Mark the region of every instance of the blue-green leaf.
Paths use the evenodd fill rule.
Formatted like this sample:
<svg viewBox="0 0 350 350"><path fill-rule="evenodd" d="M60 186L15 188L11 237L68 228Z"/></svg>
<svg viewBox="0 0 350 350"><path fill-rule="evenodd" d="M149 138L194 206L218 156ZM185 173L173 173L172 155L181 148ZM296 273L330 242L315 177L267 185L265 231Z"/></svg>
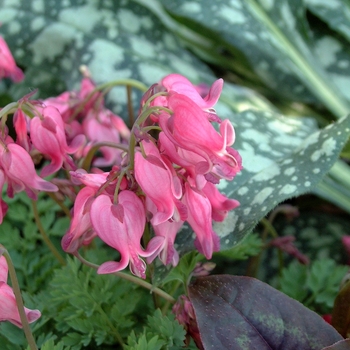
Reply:
<svg viewBox="0 0 350 350"><path fill-rule="evenodd" d="M190 20L209 30L217 35L217 41L224 41L223 46L227 51L238 50L245 55L247 62L269 88L274 91L274 94L301 101L312 102L316 99L323 103L338 117L344 116L350 109L350 103L342 96L342 92L330 79L320 63L319 58L312 50L310 31L306 20L304 3L300 0L282 0L277 2L273 0L236 0L232 1L224 0L216 1L202 0L165 0L164 4L171 13L182 18L184 22Z"/></svg>
<svg viewBox="0 0 350 350"><path fill-rule="evenodd" d="M244 170L231 182L221 181L219 187L228 197L237 199L241 204L238 208L230 212L225 220L220 223L214 223L214 229L221 238L221 249L227 249L237 244L246 234L250 232L261 219L279 203L289 198L311 191L328 171L335 161L348 137L350 130L350 117L346 117L322 130L315 131L315 126L308 120L288 118L274 113L255 111L251 110L236 115L230 118L236 127L237 136L236 147L242 156ZM188 249L189 245L188 236L183 232L189 232L188 228L184 225L182 238L178 240L179 249Z"/></svg>

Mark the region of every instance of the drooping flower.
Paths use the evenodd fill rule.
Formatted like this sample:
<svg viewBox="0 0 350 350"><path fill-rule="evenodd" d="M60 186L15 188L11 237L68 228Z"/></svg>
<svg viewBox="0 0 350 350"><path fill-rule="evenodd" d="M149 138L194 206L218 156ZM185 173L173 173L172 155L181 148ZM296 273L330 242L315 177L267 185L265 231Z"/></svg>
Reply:
<svg viewBox="0 0 350 350"><path fill-rule="evenodd" d="M57 186L39 177L36 173L33 162L29 154L25 150L25 149L13 142L8 137L7 144L0 142L0 180L3 184L6 180L8 184L7 193L10 198L12 198L14 194L24 190L30 198L35 199L37 198L36 190L51 192L54 192L58 190Z"/></svg>
<svg viewBox="0 0 350 350"><path fill-rule="evenodd" d="M42 109L42 116L35 116L30 123L30 134L31 140L35 148L45 156L49 157L51 159L51 163L47 165L42 169L41 174L43 176L47 176L54 173L59 170L64 163L69 169L74 169L75 167L73 160L67 155L76 152L84 141L84 135L78 135L69 147L67 144L64 125L62 117L59 112L55 107L49 106Z"/></svg>
<svg viewBox="0 0 350 350"><path fill-rule="evenodd" d="M182 196L182 185L171 163L165 157L161 157L158 149L152 142L142 141L141 143L146 154L146 159L142 156L141 152L136 152L135 157L135 177L139 185L148 198L153 202L157 209L150 222L154 225L158 225L165 222L170 219L177 221L185 220L186 216L186 213L180 199Z"/></svg>
<svg viewBox="0 0 350 350"><path fill-rule="evenodd" d="M165 87L168 92L173 91L186 96L192 100L199 107L204 110L208 111L212 110L212 109L217 102L220 96L223 86L223 79L219 79L215 81L209 90L208 94L203 98L198 91L198 88L193 85L188 79L183 76L179 74L170 74L163 78L160 82L161 85Z"/></svg>
<svg viewBox="0 0 350 350"><path fill-rule="evenodd" d="M16 133L16 143L23 147L27 152L30 152L31 146L30 147L30 142L28 134L29 128L29 124L30 120L20 108L14 113L13 122L13 123Z"/></svg>
<svg viewBox="0 0 350 350"><path fill-rule="evenodd" d="M213 126L204 116L200 108L186 96L174 93L168 97L169 107L173 112L172 116L166 113L160 114L159 119L160 126L165 134L176 146L195 153L204 158L205 162L201 162L201 166L196 168L205 174L210 173L219 178L223 178L231 181L237 173L241 170L241 159L237 151L231 148L235 140L235 135L233 127L229 120L224 120L220 125L220 132L217 132Z"/></svg>
<svg viewBox="0 0 350 350"><path fill-rule="evenodd" d="M215 81L208 91L207 95L203 97L200 93L199 90L203 91L203 89L192 84L188 79L183 76L179 74L170 74L163 78L159 83L158 89L161 89L161 87L171 95L174 92L186 96L191 100L204 112L203 115L210 121L215 121L220 123L221 119L217 115L214 106L217 102L220 96L222 90L223 84L223 79L219 79ZM152 103L153 106L161 106L168 107L168 96L161 96L154 99Z"/></svg>
<svg viewBox="0 0 350 350"><path fill-rule="evenodd" d="M92 226L90 218L90 209L94 199L97 189L92 187L87 186L79 191L79 192L74 203L73 218L67 233L63 236L61 244L63 250L67 252L73 253L77 251L82 245L88 245L93 239L96 235L96 233Z"/></svg>
<svg viewBox="0 0 350 350"><path fill-rule="evenodd" d="M220 243L219 238L212 227L212 207L208 198L199 192L188 183L185 183L185 192L183 197L183 201L188 210L188 215L187 222L189 223L196 235L195 245L199 252L203 254L207 259L211 259L213 252L219 251L220 247Z"/></svg>
<svg viewBox="0 0 350 350"><path fill-rule="evenodd" d="M140 198L134 192L127 190L119 192L118 199L118 204L114 204L109 196L104 194L98 196L94 201L91 207L90 215L92 224L98 236L108 245L119 251L121 258L120 262L110 261L101 264L98 270L98 274L106 274L111 273L125 269L128 264L132 273L138 277L145 278L146 264L140 257L147 257L153 254L153 251L147 251L142 248L140 243L146 222L146 218L144 206Z"/></svg>
<svg viewBox="0 0 350 350"><path fill-rule="evenodd" d="M15 82L19 82L23 80L24 79L24 75L21 69L17 66L15 61L7 44L4 39L0 36L0 80L3 78L7 78L7 77L11 79Z"/></svg>
<svg viewBox="0 0 350 350"><path fill-rule="evenodd" d="M14 293L11 287L7 284L8 272L8 268L6 260L4 256L1 256L0 259L0 322L8 321L20 328L22 328L22 324L18 310ZM33 322L40 318L41 314L39 310L32 310L25 307L24 310L29 323Z"/></svg>
<svg viewBox="0 0 350 350"><path fill-rule="evenodd" d="M205 186L203 187L202 191L204 195L208 198L211 204L212 208L212 219L219 222L223 221L226 217L229 211L234 209L239 206L239 202L236 200L227 198L226 196L219 192L218 188L213 184L211 182L207 182Z"/></svg>
<svg viewBox="0 0 350 350"><path fill-rule="evenodd" d="M147 258L147 262L151 263L157 255L164 265L172 264L173 266L177 266L179 259L179 255L174 246L176 235L178 231L181 227L184 221L167 221L157 225L152 225L156 238L152 241L150 243L148 247L150 250L154 250L154 254Z"/></svg>
<svg viewBox="0 0 350 350"><path fill-rule="evenodd" d="M85 118L82 125L84 133L90 142L85 151L87 154L88 149L97 143L107 143L118 144L125 140L129 140L130 132L123 120L118 116L114 114L109 110L105 108L102 108L97 111L91 110ZM103 167L110 166L114 164L120 164L123 150L113 147L103 146L99 149L103 156L95 159L92 163L96 166Z"/></svg>

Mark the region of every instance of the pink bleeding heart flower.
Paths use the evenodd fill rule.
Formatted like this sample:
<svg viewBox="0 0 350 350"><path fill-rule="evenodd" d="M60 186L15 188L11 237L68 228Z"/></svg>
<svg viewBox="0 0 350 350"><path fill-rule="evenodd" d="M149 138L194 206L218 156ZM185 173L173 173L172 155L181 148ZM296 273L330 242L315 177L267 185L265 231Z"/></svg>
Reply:
<svg viewBox="0 0 350 350"><path fill-rule="evenodd" d="M74 203L73 218L70 225L69 229L62 239L61 243L62 249L66 252L73 253L77 251L82 245L86 245L90 244L93 239L96 235L96 233L92 226L90 218L90 209L95 197L94 197L97 191L97 188L90 187L86 187L81 189L78 194Z"/></svg>
<svg viewBox="0 0 350 350"><path fill-rule="evenodd" d="M118 144L122 142L122 136L125 140L129 140L130 132L123 120L118 116L112 113L110 110L104 108L97 112L93 110L91 110L83 122L83 127L84 133L90 142L89 148L97 143L109 142L114 144ZM114 147L102 146L100 150L103 156L94 160L93 164L96 166L103 167L115 164L120 164L122 157L122 150Z"/></svg>
<svg viewBox="0 0 350 350"><path fill-rule="evenodd" d="M170 74L162 79L159 84L165 88L169 92L175 92L179 94L187 96L190 99L201 109L205 112L206 117L211 121L221 122L220 118L216 114L215 110L213 108L217 102L220 96L223 86L223 79L219 79L214 82L205 97L202 97L199 91L200 89L192 84L188 79L181 75L177 74ZM156 105L167 106L167 97L162 97L156 98L152 105Z"/></svg>
<svg viewBox="0 0 350 350"><path fill-rule="evenodd" d="M83 184L90 187L97 189L107 181L108 175L111 173L107 172L93 173L88 173L83 169L78 169L75 171L71 171L70 173L72 181L75 185L79 185Z"/></svg>
<svg viewBox="0 0 350 350"><path fill-rule="evenodd" d="M161 154L168 156L171 162L185 169L188 176L195 180L197 189L201 190L207 182L205 175L210 169L209 165L205 158L194 152L186 150L182 148L178 147L166 136L164 132L160 132L158 138L158 146L160 150Z"/></svg>
<svg viewBox="0 0 350 350"><path fill-rule="evenodd" d="M148 198L153 202L157 209L157 210L150 222L154 225L158 225L170 219L175 221L186 220L186 211L180 201L182 194L182 184L175 171L171 163L165 157L161 157L157 148L152 142L142 141L141 143L146 154L146 159L142 156L141 152L136 152L135 157L135 177L139 185Z"/></svg>
<svg viewBox="0 0 350 350"><path fill-rule="evenodd" d="M4 256L1 256L0 259L0 322L8 321L20 328L22 328L22 323L19 314L14 293L11 287L7 284L8 272L8 268L6 260ZM33 322L40 318L41 314L39 310L32 310L25 307L24 310L29 323Z"/></svg>
<svg viewBox="0 0 350 350"><path fill-rule="evenodd" d="M29 136L28 136L30 119L26 116L24 112L19 108L14 114L13 120L13 124L16 132L16 143L23 147L27 152L30 152L30 147L31 149L30 143Z"/></svg>
<svg viewBox="0 0 350 350"><path fill-rule="evenodd" d="M21 322L16 302L15 296L12 289L9 285L4 282L0 282L0 322L8 321L20 328L22 328L22 322ZM33 322L40 318L41 314L39 310L32 310L24 307L25 313L29 323Z"/></svg>
<svg viewBox="0 0 350 350"><path fill-rule="evenodd" d="M195 245L199 252L203 254L207 259L211 259L213 252L220 250L220 243L219 238L212 228L212 207L209 199L190 186L187 182L185 185L185 192L183 197L183 201L188 210L188 215L187 222L189 223L196 235Z"/></svg>
<svg viewBox="0 0 350 350"><path fill-rule="evenodd" d="M23 80L24 79L24 75L21 69L17 66L9 48L7 44L4 39L0 36L0 80L3 78L10 78L15 82L19 82Z"/></svg>
<svg viewBox="0 0 350 350"><path fill-rule="evenodd" d="M98 236L107 244L120 252L121 258L119 262L109 261L102 264L97 271L100 274L106 274L116 272L125 269L128 264L132 273L138 277L145 278L146 264L140 257L147 257L153 254L153 251L144 250L141 246L140 242L143 234L146 221L145 210L144 206L140 198L133 192L128 190L124 190L118 194L118 204L114 204L109 196L104 194L98 196L92 204L90 214L92 224Z"/></svg>
<svg viewBox="0 0 350 350"><path fill-rule="evenodd" d="M179 255L174 246L176 235L183 223L183 221L167 221L158 225L152 225L155 233L155 237L148 246L148 249L154 250L154 254L147 258L147 263L151 263L158 255L164 265L172 264L173 266L177 266L179 259Z"/></svg>
<svg viewBox="0 0 350 350"><path fill-rule="evenodd" d="M241 159L238 152L229 147L235 142L235 135L233 127L229 120L224 120L220 125L220 132L217 132L211 123L203 116L203 112L195 103L185 96L173 93L168 97L169 107L173 112L172 116L166 113L162 113L159 117L159 122L162 129L166 135L176 146L196 153L205 159L209 166L202 166L207 173L211 173L219 178L224 178L231 181L241 169Z"/></svg>
<svg viewBox="0 0 350 350"><path fill-rule="evenodd" d="M73 92L66 91L56 97L52 97L48 98L43 101L42 101L44 106L49 106L57 108L61 115L63 120L67 123L72 114L73 114L74 108L77 104L79 100L77 98Z"/></svg>
<svg viewBox="0 0 350 350"><path fill-rule="evenodd" d="M0 282L3 282L7 283L8 275L8 267L6 259L4 256L0 256Z"/></svg>
<svg viewBox="0 0 350 350"><path fill-rule="evenodd" d="M76 168L72 160L68 155L76 152L81 146L85 139L84 135L79 135L75 138L70 146L68 146L65 133L64 124L62 117L58 110L55 107L49 106L42 109L42 116L35 116L30 123L30 134L31 140L35 148L45 156L49 157L51 159L51 163L43 168L41 174L43 176L47 176L54 173L60 169L64 163L66 167L73 169Z"/></svg>
<svg viewBox="0 0 350 350"><path fill-rule="evenodd" d="M58 191L57 186L39 177L36 173L33 161L29 154L25 150L25 149L15 143L11 142L5 145L0 141L0 183L4 184L5 180L8 184L7 193L10 198L12 198L14 194L24 190L30 198L37 199L37 195L36 190L51 192L54 192Z"/></svg>
<svg viewBox="0 0 350 350"><path fill-rule="evenodd" d="M203 187L202 191L204 195L208 198L211 204L212 208L212 219L219 222L223 221L226 217L229 211L234 209L239 206L239 202L236 200L227 198L226 196L219 192L219 191L215 185L209 182Z"/></svg>

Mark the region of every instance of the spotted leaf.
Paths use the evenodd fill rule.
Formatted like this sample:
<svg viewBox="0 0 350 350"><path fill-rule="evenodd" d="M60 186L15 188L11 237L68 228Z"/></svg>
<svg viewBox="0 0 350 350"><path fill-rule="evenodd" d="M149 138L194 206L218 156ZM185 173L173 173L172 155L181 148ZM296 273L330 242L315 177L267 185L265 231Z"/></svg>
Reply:
<svg viewBox="0 0 350 350"><path fill-rule="evenodd" d="M229 197L237 199L240 203L239 207L229 213L227 218L222 223L214 223L214 229L221 238L221 248L226 249L236 245L246 234L250 232L261 219L279 203L289 198L311 191L328 171L336 160L350 133L350 117L346 117L322 130L317 130L313 122L299 118L284 117L275 113L249 110L230 117L237 133L237 139L235 145L243 159L243 171L231 182L222 180L218 187ZM185 250L189 247L188 238L184 232L191 231L184 225L183 232L184 236L178 239L179 249ZM223 109L221 115L225 114Z"/></svg>
<svg viewBox="0 0 350 350"><path fill-rule="evenodd" d="M312 38L306 18L306 9L302 0L247 0L221 0L217 1L203 0L164 0L164 4L169 11L194 29L197 22L198 31L209 30L216 40L212 41L212 50L234 52L238 50L246 57L246 62L273 92L273 96L277 95L306 102L313 102L318 101L324 104L338 117L344 116L350 109L350 103L343 97L343 93L331 80L320 62L318 55L312 50ZM232 68L232 65L227 64L227 68Z"/></svg>

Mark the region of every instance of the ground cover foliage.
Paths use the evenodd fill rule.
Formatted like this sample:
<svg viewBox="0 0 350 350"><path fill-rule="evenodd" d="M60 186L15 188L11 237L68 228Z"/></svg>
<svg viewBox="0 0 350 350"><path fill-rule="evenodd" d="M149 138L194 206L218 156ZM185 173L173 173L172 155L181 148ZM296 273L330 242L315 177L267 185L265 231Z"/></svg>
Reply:
<svg viewBox="0 0 350 350"><path fill-rule="evenodd" d="M242 157L243 170L232 181L221 180L218 188L228 197L239 201L241 206L229 212L224 221L214 223L213 227L220 239L221 251L213 254L214 271L194 249L193 231L189 225L184 224L176 238L176 248L181 258L177 267L155 261L147 273L147 280L176 299L185 293L194 306L185 326L180 324L171 311L172 304L146 289L114 275L101 275L72 256L64 255L66 263L63 267L52 254L38 228L35 211L39 213L41 224L55 247L61 252L61 240L71 222L51 196L40 193L36 208L24 192L12 198L1 196L10 207L0 227L0 242L12 256L26 307L40 310L43 316L31 326L37 346L43 350L114 349L210 349L349 349L349 304L350 291L347 277L350 249L346 242L350 220L350 172L349 168L350 102L348 4L346 0L323 1L311 0L158 1L112 1L72 0L59 2L32 0L24 2L0 0L0 32L26 76L18 85L4 79L0 84L1 107L38 88L36 98L46 98L79 88L82 77L79 67L85 64L97 85L120 79L135 79L149 87L171 72L181 74L196 84L205 83L211 85L219 76L225 79L223 92L215 108L221 118L230 120L236 131L235 147ZM0 324L0 341L2 348L12 350L27 348L27 342L22 330L6 321ZM121 258L119 253L96 239L91 246L83 249L84 258L96 264ZM129 123L128 98L125 87L115 86L106 96L108 107ZM130 96L137 114L141 92L134 88ZM207 272L213 275L199 277L198 264ZM332 314L331 326L321 318ZM74 205L67 197L63 203L70 208Z"/></svg>

